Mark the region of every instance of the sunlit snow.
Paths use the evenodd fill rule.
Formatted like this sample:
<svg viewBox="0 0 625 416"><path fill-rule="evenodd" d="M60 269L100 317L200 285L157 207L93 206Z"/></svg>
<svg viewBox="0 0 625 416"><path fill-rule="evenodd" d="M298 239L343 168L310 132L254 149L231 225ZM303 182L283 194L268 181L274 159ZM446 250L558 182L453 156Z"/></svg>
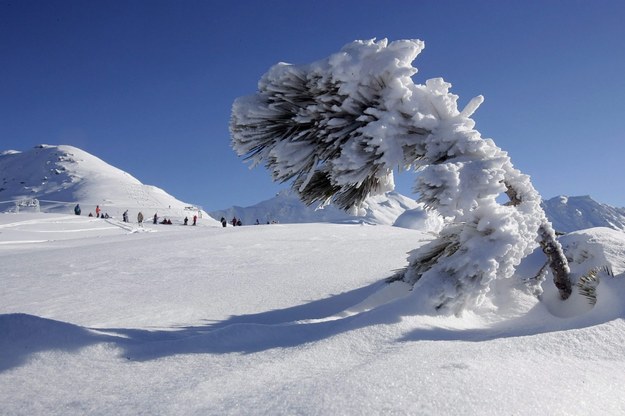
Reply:
<svg viewBox="0 0 625 416"><path fill-rule="evenodd" d="M173 225L125 223L118 218L101 219L63 212L0 213L0 413L10 415L262 414L267 415L316 414L596 414L617 415L625 413L622 386L625 380L625 233L610 228L591 228L561 236L575 278L594 267L608 267L615 276L601 275L594 307L576 291L567 302L560 301L551 282L543 282L543 294L532 293L522 282L536 276L546 260L539 250L527 257L512 278L497 281L480 306L459 316L440 316L419 304L419 297L404 283L387 284L385 280L407 264L407 253L432 239L420 215L406 214L407 229L385 225L315 223L256 225L222 228L217 222L203 218L196 227L181 225L184 204ZM121 201L124 187L110 187L105 198Z"/></svg>

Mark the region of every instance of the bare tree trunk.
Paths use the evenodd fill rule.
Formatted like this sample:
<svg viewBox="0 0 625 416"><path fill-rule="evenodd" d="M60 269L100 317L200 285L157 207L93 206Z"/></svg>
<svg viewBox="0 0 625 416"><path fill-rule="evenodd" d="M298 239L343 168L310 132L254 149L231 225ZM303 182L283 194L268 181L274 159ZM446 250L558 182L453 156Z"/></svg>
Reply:
<svg viewBox="0 0 625 416"><path fill-rule="evenodd" d="M545 218L538 231L540 239L539 243L543 251L548 259L548 263L553 275L554 284L558 289L561 299L564 300L568 299L572 292L572 286L570 276L570 270L568 266L568 262L565 256L561 245L555 238L555 233L550 222ZM522 202L518 195L518 192L509 183L505 183L507 189L506 193L510 200L509 205L516 206Z"/></svg>
<svg viewBox="0 0 625 416"><path fill-rule="evenodd" d="M563 252L561 245L553 236L555 235L552 229L551 224L547 222L542 224L539 230L541 248L548 258L549 266L552 270L554 283L558 290L562 300L566 300L572 293L572 286L569 274L568 262Z"/></svg>

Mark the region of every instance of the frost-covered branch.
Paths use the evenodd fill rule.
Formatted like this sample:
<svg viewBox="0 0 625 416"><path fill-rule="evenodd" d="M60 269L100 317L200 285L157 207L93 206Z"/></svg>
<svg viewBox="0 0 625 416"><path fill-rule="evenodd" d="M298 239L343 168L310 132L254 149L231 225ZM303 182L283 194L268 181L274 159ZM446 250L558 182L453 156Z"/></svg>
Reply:
<svg viewBox="0 0 625 416"><path fill-rule="evenodd" d="M418 71L411 64L425 45L419 40L402 40L389 43L385 40L354 41L328 58L306 65L298 66L281 63L271 68L260 80L257 94L237 99L233 106L230 128L234 151L250 160L253 166L263 163L277 181L292 181L292 186L305 203L333 203L344 209L357 209L365 198L394 188L392 172L395 167L419 170L415 188L421 202L448 218L449 225L436 240L414 253L402 278L418 288L430 291L434 308L458 311L481 300L494 279L511 277L520 261L536 247L538 241L547 242L550 251L556 254L551 264L568 277L568 268L556 265L560 259L557 241L540 205L540 197L527 177L513 167L508 155L474 129L472 115L483 101L483 96L475 97L462 111L457 108L457 96L449 92L451 85L438 77L416 85L411 77ZM502 193L508 193L512 203L503 206L496 200Z"/></svg>

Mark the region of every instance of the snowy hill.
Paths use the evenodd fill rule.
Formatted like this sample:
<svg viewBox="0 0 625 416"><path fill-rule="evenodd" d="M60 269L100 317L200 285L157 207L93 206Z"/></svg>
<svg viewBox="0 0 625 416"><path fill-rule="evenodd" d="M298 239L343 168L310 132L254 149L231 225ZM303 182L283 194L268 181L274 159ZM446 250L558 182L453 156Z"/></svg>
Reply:
<svg viewBox="0 0 625 416"><path fill-rule="evenodd" d="M76 147L61 145L57 146L39 145L25 152L7 151L0 153L0 212L29 209L29 200L38 199L42 212L70 213L76 203L80 204L83 214L94 213L96 205L100 206L102 212L119 218L127 208L132 217L141 209L147 217L157 213L161 216L181 218L200 212L200 217L206 217L205 224L218 225L207 214L192 205L178 200L163 190L154 186L145 185L129 174Z"/></svg>
<svg viewBox="0 0 625 416"><path fill-rule="evenodd" d="M559 196L542 202L542 204L547 216L551 221L555 230L562 232L570 232L595 227L606 227L618 230L625 230L625 208L617 208L594 201L590 196L575 196L571 197L563 196Z"/></svg>
<svg viewBox="0 0 625 416"><path fill-rule="evenodd" d="M313 206L306 206L291 189L281 191L274 197L250 207L241 207L235 206L227 209L209 212L212 217L218 219L223 217L230 220L234 217L242 220L243 224L254 224L257 218L262 225L269 222L288 223L308 223L319 222L342 223L358 223L388 225L393 225L399 217L408 212L412 213L411 218L420 218L419 229L426 231L440 227L441 220L436 216L425 212L421 205L414 200L396 192L389 192L383 195L368 197L359 215L352 215L331 205L318 209ZM404 226L403 228L416 228L414 227ZM408 224L404 220L401 224Z"/></svg>

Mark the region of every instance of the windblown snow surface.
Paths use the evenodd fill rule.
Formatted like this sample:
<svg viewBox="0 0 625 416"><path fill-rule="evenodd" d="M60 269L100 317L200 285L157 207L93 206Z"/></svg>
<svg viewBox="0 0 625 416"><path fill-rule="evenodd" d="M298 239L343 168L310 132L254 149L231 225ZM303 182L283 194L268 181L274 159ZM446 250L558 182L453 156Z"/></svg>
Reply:
<svg viewBox="0 0 625 416"><path fill-rule="evenodd" d="M515 278L497 282L479 308L459 316L439 316L420 307L415 296L401 283L386 285L384 279L406 265L406 253L432 238L427 232L381 225L299 224L233 227L145 225L143 229L131 224L63 214L0 214L0 413L8 415L133 415L140 414L185 415L262 414L266 415L459 414L581 414L620 415L625 413L625 303L625 233L604 227L567 234L562 240L576 274L597 266L610 265L615 277L603 277L598 287L598 302L593 308L578 294L564 304L547 281L540 299L526 291L518 278L535 276L545 260L541 252L533 253L522 263Z"/></svg>

